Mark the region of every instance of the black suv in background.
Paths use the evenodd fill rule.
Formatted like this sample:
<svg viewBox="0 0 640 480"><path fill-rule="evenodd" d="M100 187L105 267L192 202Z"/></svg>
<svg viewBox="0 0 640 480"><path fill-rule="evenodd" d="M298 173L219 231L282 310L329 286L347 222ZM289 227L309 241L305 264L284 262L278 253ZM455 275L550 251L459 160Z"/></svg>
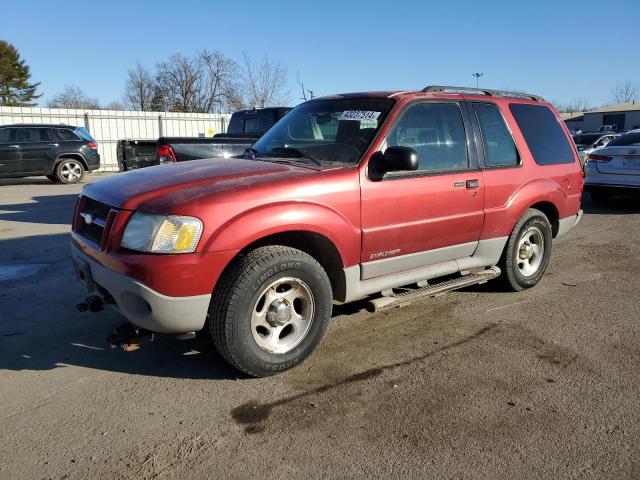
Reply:
<svg viewBox="0 0 640 480"><path fill-rule="evenodd" d="M84 128L65 125L28 124L0 125L0 178L33 176L44 175L52 181L69 184L78 182L82 180L86 171L92 171L100 168L100 157L97 150L97 143Z"/></svg>

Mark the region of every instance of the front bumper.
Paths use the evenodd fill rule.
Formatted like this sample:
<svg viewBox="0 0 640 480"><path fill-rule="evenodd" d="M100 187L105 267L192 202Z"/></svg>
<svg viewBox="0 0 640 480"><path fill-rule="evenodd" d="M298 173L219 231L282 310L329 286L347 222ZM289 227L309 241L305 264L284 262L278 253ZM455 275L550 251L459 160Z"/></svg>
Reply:
<svg viewBox="0 0 640 480"><path fill-rule="evenodd" d="M167 296L155 291L133 278L111 271L84 253L72 243L71 251L77 273L80 270L85 278L81 281L90 293L100 296L105 303L113 307L121 313L134 325L157 333L183 333L201 330L204 325L211 298L210 294L180 297Z"/></svg>

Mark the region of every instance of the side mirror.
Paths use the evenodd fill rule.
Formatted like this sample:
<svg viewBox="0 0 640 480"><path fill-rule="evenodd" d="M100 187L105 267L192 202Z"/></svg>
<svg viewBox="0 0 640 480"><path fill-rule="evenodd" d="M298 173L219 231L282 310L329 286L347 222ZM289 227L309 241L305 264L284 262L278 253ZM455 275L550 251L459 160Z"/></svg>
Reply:
<svg viewBox="0 0 640 480"><path fill-rule="evenodd" d="M371 157L369 165L369 175L371 179L378 180L382 178L385 173L401 171L414 171L418 169L418 155L413 148L401 146L391 146L386 149L384 153L378 151Z"/></svg>

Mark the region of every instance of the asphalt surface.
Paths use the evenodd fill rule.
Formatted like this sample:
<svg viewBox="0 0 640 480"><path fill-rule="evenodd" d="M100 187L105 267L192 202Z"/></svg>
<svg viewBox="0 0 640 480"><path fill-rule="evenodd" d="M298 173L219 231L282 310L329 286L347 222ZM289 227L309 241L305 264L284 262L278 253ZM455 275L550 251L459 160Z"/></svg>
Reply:
<svg viewBox="0 0 640 480"><path fill-rule="evenodd" d="M81 314L74 308L84 295L73 274L68 248L71 211L80 186L56 186L44 179L0 180L0 478L357 478L484 478L537 479L580 478L640 479L640 276L640 201L622 199L606 209L587 204L581 225L555 243L550 268L538 287L521 293L500 293L488 284L376 314L367 313L364 302L335 308L333 321L320 348L303 366L269 379L248 379L226 366L205 337L187 341L159 339L130 354L107 346L106 334L124 321L117 313Z"/></svg>

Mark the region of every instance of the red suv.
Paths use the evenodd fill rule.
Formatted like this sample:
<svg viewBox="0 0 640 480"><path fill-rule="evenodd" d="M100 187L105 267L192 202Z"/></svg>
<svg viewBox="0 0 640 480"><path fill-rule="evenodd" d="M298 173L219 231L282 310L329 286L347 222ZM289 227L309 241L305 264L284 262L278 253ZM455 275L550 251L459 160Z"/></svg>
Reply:
<svg viewBox="0 0 640 480"><path fill-rule="evenodd" d="M132 323L137 332L148 331L180 335L208 328L220 353L235 367L255 377L273 374L299 364L316 348L326 329L334 302L348 302L374 295L378 306L401 304L408 299L394 288L414 285L414 296L498 277L510 291L533 287L542 278L551 256L552 240L579 222L583 175L569 132L553 107L535 95L453 87L428 87L421 91L343 94L311 100L296 107L239 158L206 160L164 165L116 175L85 186L76 206L72 237L72 252L78 276L92 294L84 306L96 310L111 303Z"/></svg>

